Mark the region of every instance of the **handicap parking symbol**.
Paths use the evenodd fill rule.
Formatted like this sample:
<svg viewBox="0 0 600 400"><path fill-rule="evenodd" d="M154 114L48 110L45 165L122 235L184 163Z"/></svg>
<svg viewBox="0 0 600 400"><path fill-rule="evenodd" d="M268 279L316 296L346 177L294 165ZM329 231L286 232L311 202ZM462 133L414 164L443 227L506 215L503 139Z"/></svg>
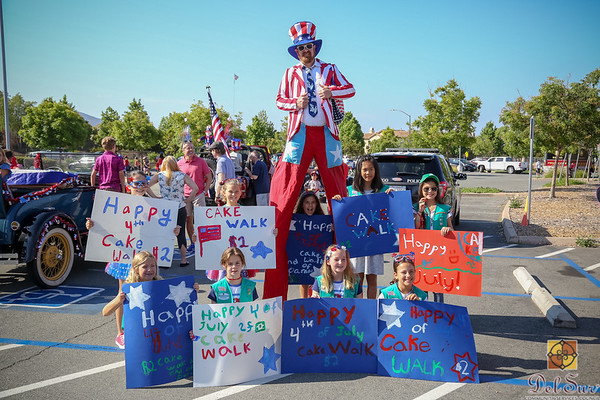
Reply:
<svg viewBox="0 0 600 400"><path fill-rule="evenodd" d="M0 305L15 306L21 306L43 308L50 308L55 309L62 308L95 295L105 290L101 288L69 286L62 286L58 288L48 289L41 289L37 287L31 287L9 295L0 298Z"/></svg>

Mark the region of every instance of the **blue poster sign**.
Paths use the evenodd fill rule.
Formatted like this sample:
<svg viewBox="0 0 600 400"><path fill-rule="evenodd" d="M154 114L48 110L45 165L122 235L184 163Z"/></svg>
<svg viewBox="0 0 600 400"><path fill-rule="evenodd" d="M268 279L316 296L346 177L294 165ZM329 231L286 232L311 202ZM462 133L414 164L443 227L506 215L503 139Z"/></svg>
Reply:
<svg viewBox="0 0 600 400"><path fill-rule="evenodd" d="M282 373L311 372L334 372L377 373L377 354L376 350L377 328L375 321L377 310L377 300L355 299L297 299L284 302L282 338Z"/></svg>
<svg viewBox="0 0 600 400"><path fill-rule="evenodd" d="M472 328L466 308L446 304L423 301L413 301L382 299L379 303L378 327L379 331L377 348L378 354L378 362L377 371L378 375L407 378L451 382L466 382L479 383L478 364Z"/></svg>
<svg viewBox="0 0 600 400"><path fill-rule="evenodd" d="M315 215L309 216L305 214L293 214L286 249L288 257L289 273L289 284L305 284L312 285L316 277L320 275L320 269L322 265L325 251L328 246L333 243L333 221L331 216L327 215Z"/></svg>
<svg viewBox="0 0 600 400"><path fill-rule="evenodd" d="M396 191L389 194L379 193L344 198L340 201L332 201L332 209L337 243L347 247L351 257L355 257L397 252L399 247L398 232L399 228L414 228L414 221L411 202L411 191Z"/></svg>
<svg viewBox="0 0 600 400"><path fill-rule="evenodd" d="M127 388L136 388L162 384L192 376L193 370L192 342L189 337L189 332L192 328L192 305L198 296L193 288L194 276L184 276L171 279L127 284L123 285L123 290L127 296L124 307L126 381Z"/></svg>

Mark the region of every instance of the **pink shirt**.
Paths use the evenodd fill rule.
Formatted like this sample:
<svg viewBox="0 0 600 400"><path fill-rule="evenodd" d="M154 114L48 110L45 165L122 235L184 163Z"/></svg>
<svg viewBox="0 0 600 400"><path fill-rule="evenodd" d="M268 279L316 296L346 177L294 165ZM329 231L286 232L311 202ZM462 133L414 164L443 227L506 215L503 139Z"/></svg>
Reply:
<svg viewBox="0 0 600 400"><path fill-rule="evenodd" d="M180 159L177 163L180 170L192 178L192 179L197 185L199 189L198 194L201 194L205 189L205 176L209 174L211 171L207 164L205 160L201 158L194 155L191 161L187 161L184 157ZM185 185L184 194L187 198L191 192L191 188Z"/></svg>
<svg viewBox="0 0 600 400"><path fill-rule="evenodd" d="M125 170L123 159L112 152L106 151L95 160L94 170L98 171L99 176L98 185L100 189L110 188L122 191L119 172Z"/></svg>

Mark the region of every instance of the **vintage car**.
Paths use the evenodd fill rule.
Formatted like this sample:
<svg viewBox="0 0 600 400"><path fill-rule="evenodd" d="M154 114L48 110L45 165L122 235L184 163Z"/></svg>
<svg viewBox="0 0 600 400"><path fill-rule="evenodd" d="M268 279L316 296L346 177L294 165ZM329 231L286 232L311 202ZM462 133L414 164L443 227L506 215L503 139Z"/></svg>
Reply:
<svg viewBox="0 0 600 400"><path fill-rule="evenodd" d="M82 183L77 175L58 171L14 170L3 187L3 200L0 206L0 259L5 263L26 263L31 278L39 287L50 288L61 285L70 274L76 255L82 255L87 237L86 220L91 214L95 189Z"/></svg>

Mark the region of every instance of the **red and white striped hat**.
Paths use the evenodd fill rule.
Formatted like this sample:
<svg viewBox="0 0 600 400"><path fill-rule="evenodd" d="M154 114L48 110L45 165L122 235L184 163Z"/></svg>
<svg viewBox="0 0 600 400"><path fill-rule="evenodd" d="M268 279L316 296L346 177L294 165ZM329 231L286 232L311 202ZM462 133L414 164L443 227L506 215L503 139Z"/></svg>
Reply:
<svg viewBox="0 0 600 400"><path fill-rule="evenodd" d="M322 43L321 39L316 40L315 37L316 26L312 22L306 21L302 21L294 24L289 30L289 35L292 40L294 44L288 48L288 51L294 58L299 59L295 51L296 47L299 45L310 43L314 43L315 47L315 56L319 53Z"/></svg>

